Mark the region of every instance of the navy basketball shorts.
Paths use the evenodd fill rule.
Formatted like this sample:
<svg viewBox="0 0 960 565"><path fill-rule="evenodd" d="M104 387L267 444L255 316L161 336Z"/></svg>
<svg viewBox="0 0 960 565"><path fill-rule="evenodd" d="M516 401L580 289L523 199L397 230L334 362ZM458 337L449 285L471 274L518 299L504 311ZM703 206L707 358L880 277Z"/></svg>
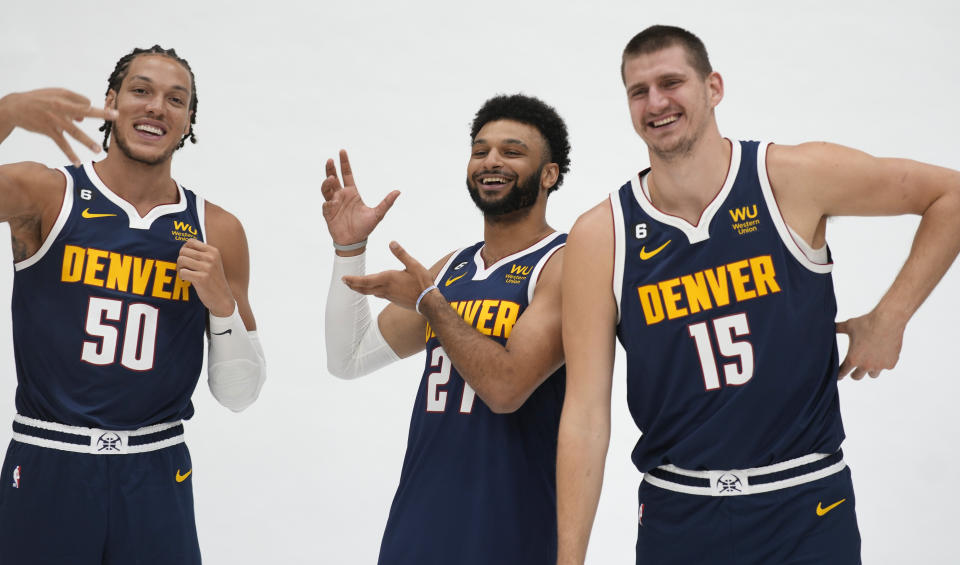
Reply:
<svg viewBox="0 0 960 565"><path fill-rule="evenodd" d="M696 564L725 565L855 565L860 563L860 537L855 514L855 499L849 467L807 483L770 491L733 496L707 496L674 491L643 481L639 489L639 517L636 561L637 565ZM739 479L729 476L719 482L719 488L737 488Z"/></svg>
<svg viewBox="0 0 960 565"><path fill-rule="evenodd" d="M193 507L191 458L179 427L180 442L156 449L109 455L105 454L124 440L132 444L134 439L108 434L85 453L68 451L17 441L16 424L14 439L9 443L0 478L0 554L4 563L47 565L142 564L148 565L201 564Z"/></svg>

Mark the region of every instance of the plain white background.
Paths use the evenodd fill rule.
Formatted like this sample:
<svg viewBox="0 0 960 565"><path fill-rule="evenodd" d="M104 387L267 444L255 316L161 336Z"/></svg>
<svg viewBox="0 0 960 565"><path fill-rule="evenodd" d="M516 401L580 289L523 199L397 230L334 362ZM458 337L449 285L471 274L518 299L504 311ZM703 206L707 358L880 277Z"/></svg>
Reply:
<svg viewBox="0 0 960 565"><path fill-rule="evenodd" d="M555 106L568 123L573 147L571 173L550 202L549 221L565 231L580 214L648 163L645 148L631 128L618 71L620 49L633 34L656 22L690 28L704 40L726 85L726 97L716 111L721 132L732 138L770 139L785 144L827 139L883 156L900 156L960 169L957 7L934 0L903 2L577 2L251 2L85 3L60 1L8 2L0 19L0 92L61 85L83 93L99 104L116 60L135 46L171 45L190 61L197 75L199 144L180 151L173 160L175 178L241 217L251 244L251 295L270 372L259 402L238 416L215 404L202 380L193 399L198 413L186 428L193 456L197 519L206 563L374 563L401 465L422 359L416 356L356 382L337 381L326 372L323 348L323 312L333 253L320 212L323 161L342 147L350 149L361 190L372 203L394 188L403 193L370 242L369 271L396 266L385 245L396 238L425 264L482 236L482 223L464 188L469 122L482 101L497 93L528 92ZM956 406L960 272L954 267L908 326L899 366L876 381L841 382L841 402L848 438L843 448L854 475L865 563L956 563L956 508L960 506ZM835 219L828 226L841 319L868 312L886 289L909 251L916 217ZM623 364L615 372L613 437L588 563L632 563L636 528L636 490L640 477L628 458L638 434L626 411ZM17 130L0 148L0 163L34 159L54 167L66 161L50 140ZM0 323L0 424L12 420L16 384L8 315ZM12 267L0 281L0 296L9 296ZM0 244L0 260L10 262L8 246Z"/></svg>

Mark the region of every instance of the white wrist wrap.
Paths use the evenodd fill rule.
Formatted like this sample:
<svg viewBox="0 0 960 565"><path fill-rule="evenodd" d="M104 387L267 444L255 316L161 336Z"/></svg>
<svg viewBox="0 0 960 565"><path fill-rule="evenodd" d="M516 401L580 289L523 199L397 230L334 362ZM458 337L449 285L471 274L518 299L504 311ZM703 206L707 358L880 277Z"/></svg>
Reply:
<svg viewBox="0 0 960 565"><path fill-rule="evenodd" d="M365 253L350 257L335 256L332 272L332 278L326 304L325 323L325 335L328 371L335 376L346 379L354 378L368 374L399 359L381 334L376 319L372 317L367 296L353 291L342 282L342 277L347 275L362 276L365 272Z"/></svg>
<svg viewBox="0 0 960 565"><path fill-rule="evenodd" d="M265 379L265 362L262 347L255 331L247 331L236 307L230 317L209 316L208 383L211 392L218 402L237 413L248 407L257 399Z"/></svg>

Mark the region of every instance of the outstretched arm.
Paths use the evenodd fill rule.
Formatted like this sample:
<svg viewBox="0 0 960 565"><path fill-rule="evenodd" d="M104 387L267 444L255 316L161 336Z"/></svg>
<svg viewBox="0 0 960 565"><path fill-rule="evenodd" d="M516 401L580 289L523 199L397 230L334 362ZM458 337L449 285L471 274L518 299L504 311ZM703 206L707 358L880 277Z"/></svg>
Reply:
<svg viewBox="0 0 960 565"><path fill-rule="evenodd" d="M809 143L797 146L770 146L768 164L771 182L788 224L815 245L822 245L825 219L830 216L856 215L865 216L917 214L922 216L909 256L889 289L870 313L838 324L836 331L850 335L849 351L840 368L840 377L850 374L856 380L867 374L875 378L884 369L892 369L898 360L906 324L956 259L960 244L960 172L904 159L877 158L853 149L826 143Z"/></svg>
<svg viewBox="0 0 960 565"><path fill-rule="evenodd" d="M400 194L393 190L374 208L367 207L360 196L346 150L339 154L343 182L337 175L336 166L332 159L326 162L326 176L321 188L324 199L323 214L335 246L335 256L325 314L325 334L328 372L342 378L353 378L367 374L399 358L408 356L423 348L424 320L415 314L389 305L381 314L378 322L373 319L367 297L350 290L341 280L344 276L362 276L365 271L365 251L367 239Z"/></svg>
<svg viewBox="0 0 960 565"><path fill-rule="evenodd" d="M566 354L566 390L559 431L557 473L558 525L558 565L579 565L583 563L601 491L606 456L610 434L610 408L617 308L611 287L614 250L610 204L602 203L581 216L572 229L568 239L562 281L563 343Z"/></svg>
<svg viewBox="0 0 960 565"><path fill-rule="evenodd" d="M420 297L419 311L427 320L459 373L493 412L506 413L516 411L545 379L563 364L563 355L560 334L560 276L563 259L563 249L556 251L541 272L532 301L507 334L507 343L503 345L489 338L462 319L433 284L437 271L429 272L397 243L391 242L391 250L404 265L405 271L388 271L364 277L350 277L344 280L355 291L388 299L394 307L413 309Z"/></svg>

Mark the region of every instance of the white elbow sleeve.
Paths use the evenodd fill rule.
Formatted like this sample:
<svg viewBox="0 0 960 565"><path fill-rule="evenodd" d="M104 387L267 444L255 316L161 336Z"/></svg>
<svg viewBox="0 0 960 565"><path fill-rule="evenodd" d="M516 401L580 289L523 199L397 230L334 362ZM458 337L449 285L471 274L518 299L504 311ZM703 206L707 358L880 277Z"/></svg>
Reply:
<svg viewBox="0 0 960 565"><path fill-rule="evenodd" d="M257 399L265 379L265 361L262 349L256 331L247 331L236 307L233 314L228 317L209 316L208 385L215 399L224 406L236 412L243 410L249 406Z"/></svg>
<svg viewBox="0 0 960 565"><path fill-rule="evenodd" d="M340 280L347 275L363 275L365 271L365 254L351 257L335 256L330 287L326 304L325 323L325 335L328 371L335 376L347 379L355 378L369 373L399 359L380 332L376 318L372 317L367 297L350 289Z"/></svg>

